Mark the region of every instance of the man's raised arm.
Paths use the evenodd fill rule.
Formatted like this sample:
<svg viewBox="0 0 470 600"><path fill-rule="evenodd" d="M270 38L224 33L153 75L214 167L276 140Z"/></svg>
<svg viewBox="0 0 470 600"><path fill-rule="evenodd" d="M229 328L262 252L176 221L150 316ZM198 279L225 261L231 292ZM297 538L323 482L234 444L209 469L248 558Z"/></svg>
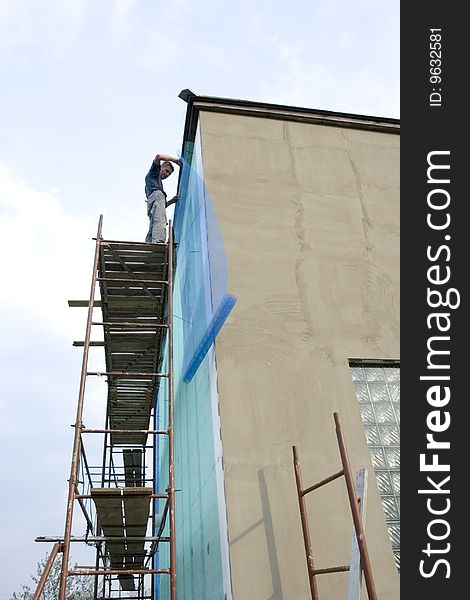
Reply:
<svg viewBox="0 0 470 600"><path fill-rule="evenodd" d="M155 156L154 163L159 166L161 161L167 161L172 162L176 164L181 167L182 166L182 162L179 158L171 156L166 154L160 153L159 153Z"/></svg>

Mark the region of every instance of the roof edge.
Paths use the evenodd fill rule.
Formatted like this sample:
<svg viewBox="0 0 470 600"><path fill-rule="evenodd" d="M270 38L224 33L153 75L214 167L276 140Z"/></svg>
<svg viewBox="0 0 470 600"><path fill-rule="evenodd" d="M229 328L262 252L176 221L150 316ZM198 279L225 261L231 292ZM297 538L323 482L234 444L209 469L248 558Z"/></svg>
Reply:
<svg viewBox="0 0 470 600"><path fill-rule="evenodd" d="M399 134L400 130L400 123L399 119L361 115L331 111L257 102L227 98L204 96L200 96L186 89L181 92L179 96L188 103L183 141L194 141L199 113L202 110L213 112L236 114L266 118L289 120L294 121L376 131Z"/></svg>

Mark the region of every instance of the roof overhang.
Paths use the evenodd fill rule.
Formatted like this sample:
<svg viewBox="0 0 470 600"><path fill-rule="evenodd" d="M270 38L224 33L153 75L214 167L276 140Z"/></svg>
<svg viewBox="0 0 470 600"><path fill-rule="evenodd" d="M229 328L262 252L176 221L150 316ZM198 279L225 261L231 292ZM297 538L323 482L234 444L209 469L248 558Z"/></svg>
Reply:
<svg viewBox="0 0 470 600"><path fill-rule="evenodd" d="M217 112L222 113L308 123L392 133L400 134L400 123L398 119L375 117L304 108L250 101L197 95L186 88L178 96L188 103L183 138L183 142L194 142L200 111Z"/></svg>

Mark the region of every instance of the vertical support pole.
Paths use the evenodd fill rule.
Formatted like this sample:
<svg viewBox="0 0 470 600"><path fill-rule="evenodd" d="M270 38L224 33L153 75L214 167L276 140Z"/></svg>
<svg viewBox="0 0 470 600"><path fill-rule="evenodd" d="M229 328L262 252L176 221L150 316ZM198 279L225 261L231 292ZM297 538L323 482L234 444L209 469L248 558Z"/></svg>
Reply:
<svg viewBox="0 0 470 600"><path fill-rule="evenodd" d="M319 600L319 596L317 587L316 578L313 572L314 567L313 558L313 553L307 514L304 495L302 494L303 486L300 464L298 457L297 447L293 445L293 456L294 468L301 521L308 572L311 596L312 600Z"/></svg>
<svg viewBox="0 0 470 600"><path fill-rule="evenodd" d="M106 471L106 457L108 434L107 431L104 435L102 468L101 477L101 487L104 487ZM96 549L95 570L98 571L99 569L99 565L101 548L99 544ZM96 598L98 597L99 585L99 578L100 576L96 574L94 577L94 593ZM109 429L109 407L107 404L106 412L105 425L105 429ZM97 514L96 521L96 534L100 535L101 530L99 518ZM103 557L103 570L105 567L104 555ZM103 580L103 593L104 595L104 577Z"/></svg>
<svg viewBox="0 0 470 600"><path fill-rule="evenodd" d="M39 600L40 597L43 591L54 562L57 555L62 549L62 543L58 542L54 544L54 545L50 554L48 558L42 575L40 579L36 590L31 600Z"/></svg>
<svg viewBox="0 0 470 600"><path fill-rule="evenodd" d="M349 501L354 525L356 533L364 576L369 600L378 600L378 598L372 574L372 570L366 542L364 530L357 502L355 491L355 486L353 481L349 459L339 419L338 413L334 412L334 417L336 428L336 432L344 473Z"/></svg>
<svg viewBox="0 0 470 600"><path fill-rule="evenodd" d="M174 398L173 375L173 254L174 250L173 231L172 221L170 219L169 224L168 255L168 349L168 372L169 376L168 387L168 423L169 463L169 487L168 492L169 496L170 538L170 600L176 600L176 541L175 536L176 532L175 511L175 487L174 464Z"/></svg>
<svg viewBox="0 0 470 600"><path fill-rule="evenodd" d="M88 313L85 338L78 400L75 424L74 440L70 473L66 518L63 548L63 557L60 578L59 595L58 600L65 600L66 596L66 589L70 551L70 541L72 529L74 501L79 468L81 437L82 421L87 367L91 333L93 309L98 267L100 243L102 239L102 224L103 218L100 214L96 240L95 253L88 309Z"/></svg>
<svg viewBox="0 0 470 600"><path fill-rule="evenodd" d="M152 457L152 482L153 494L157 494L157 463L156 465L157 457L157 434L153 434ZM151 532L152 530L152 536L156 536L156 513L158 500L155 497L152 501L152 517L151 521L152 525ZM152 541L151 550L152 554L151 561L151 566L152 570L156 570L156 555L154 543ZM153 411L153 427L156 432L157 429L157 403L155 399ZM151 574L151 594L152 600L155 598L155 580L157 576L156 574ZM145 485L145 480L142 484ZM144 458L145 456L145 449L144 451ZM145 468L143 472L145 474Z"/></svg>

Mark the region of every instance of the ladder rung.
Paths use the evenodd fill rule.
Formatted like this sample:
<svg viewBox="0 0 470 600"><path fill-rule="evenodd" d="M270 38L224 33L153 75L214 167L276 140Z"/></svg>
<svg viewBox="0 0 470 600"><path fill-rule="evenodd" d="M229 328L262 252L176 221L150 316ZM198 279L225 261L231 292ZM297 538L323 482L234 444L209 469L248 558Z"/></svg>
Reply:
<svg viewBox="0 0 470 600"><path fill-rule="evenodd" d="M300 492L300 495L303 496L311 492L344 475L344 470L342 470L330 476L311 486L305 489Z"/></svg>
<svg viewBox="0 0 470 600"><path fill-rule="evenodd" d="M346 572L350 570L349 564L344 566L340 566L321 569L313 569L311 572L312 575L316 575L327 574L338 572Z"/></svg>

